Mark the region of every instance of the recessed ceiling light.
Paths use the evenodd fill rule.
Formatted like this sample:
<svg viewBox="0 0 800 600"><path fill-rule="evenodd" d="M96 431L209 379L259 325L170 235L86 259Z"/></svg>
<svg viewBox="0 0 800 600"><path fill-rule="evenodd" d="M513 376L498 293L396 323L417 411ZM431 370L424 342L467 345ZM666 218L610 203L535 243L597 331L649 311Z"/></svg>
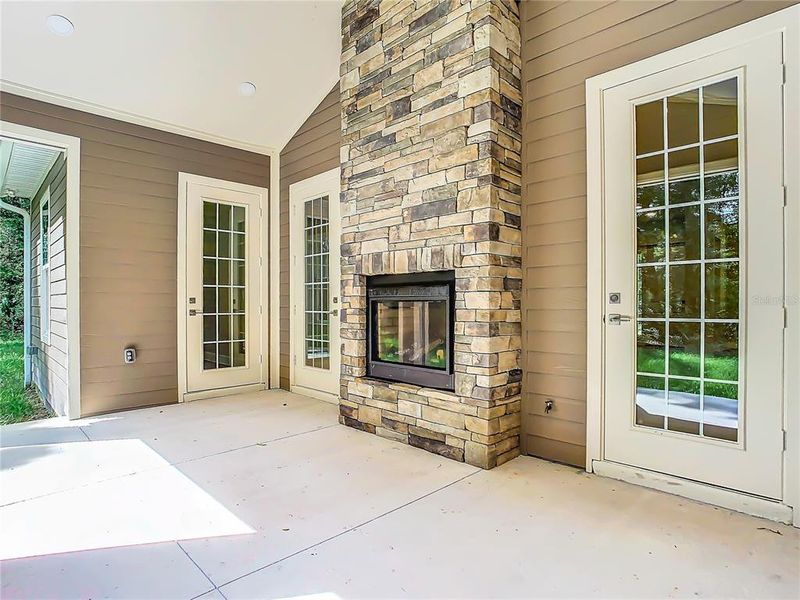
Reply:
<svg viewBox="0 0 800 600"><path fill-rule="evenodd" d="M71 35L74 31L74 26L72 22L64 16L56 14L54 14L47 17L46 22L48 29L54 34L65 37Z"/></svg>
<svg viewBox="0 0 800 600"><path fill-rule="evenodd" d="M243 96L248 97L255 95L257 89L255 85L251 82L244 81L240 84L238 88L239 94Z"/></svg>

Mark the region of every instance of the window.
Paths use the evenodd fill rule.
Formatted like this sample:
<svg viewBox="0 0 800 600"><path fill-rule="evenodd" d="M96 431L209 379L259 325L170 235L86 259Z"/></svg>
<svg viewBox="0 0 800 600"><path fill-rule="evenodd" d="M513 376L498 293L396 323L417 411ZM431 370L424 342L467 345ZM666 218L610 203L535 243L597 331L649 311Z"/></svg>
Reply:
<svg viewBox="0 0 800 600"><path fill-rule="evenodd" d="M50 222L49 206L50 198L50 190L48 186L40 200L40 255L39 288L40 326L40 338L43 343L50 344L50 293L49 244Z"/></svg>
<svg viewBox="0 0 800 600"><path fill-rule="evenodd" d="M636 425L737 442L739 429L740 311L739 125L738 79L731 78L636 106L636 182L638 331Z"/></svg>
<svg viewBox="0 0 800 600"><path fill-rule="evenodd" d="M247 318L245 305L247 289L246 225L247 219L246 207L208 201L203 203L203 370L222 369L236 367L246 367Z"/></svg>

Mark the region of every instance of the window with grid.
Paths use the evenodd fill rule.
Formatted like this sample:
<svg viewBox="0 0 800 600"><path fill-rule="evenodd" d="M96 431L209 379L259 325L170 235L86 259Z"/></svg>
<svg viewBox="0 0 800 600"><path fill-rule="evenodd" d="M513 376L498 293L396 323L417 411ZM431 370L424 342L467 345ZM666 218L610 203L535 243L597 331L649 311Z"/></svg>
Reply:
<svg viewBox="0 0 800 600"><path fill-rule="evenodd" d="M330 364L330 318L329 293L330 289L329 274L329 200L327 196L305 201L304 210L304 310L305 366L329 370Z"/></svg>
<svg viewBox="0 0 800 600"><path fill-rule="evenodd" d="M635 106L637 267L637 368L636 425L736 442L739 438L740 392L740 244L738 79L731 78Z"/></svg>
<svg viewBox="0 0 800 600"><path fill-rule="evenodd" d="M203 201L203 360L204 370L219 369L246 366L247 319L246 310L247 282L246 207Z"/></svg>

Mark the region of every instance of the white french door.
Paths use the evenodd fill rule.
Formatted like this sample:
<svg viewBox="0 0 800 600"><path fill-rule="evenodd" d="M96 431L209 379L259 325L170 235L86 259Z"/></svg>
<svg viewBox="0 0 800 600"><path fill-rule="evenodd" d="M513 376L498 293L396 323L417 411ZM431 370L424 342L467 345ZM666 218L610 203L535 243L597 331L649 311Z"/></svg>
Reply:
<svg viewBox="0 0 800 600"><path fill-rule="evenodd" d="M341 291L340 264L341 223L339 197L340 181L339 168L297 183L290 186L290 261L291 385L293 390L331 401L338 397L341 359L339 323L340 295Z"/></svg>
<svg viewBox="0 0 800 600"><path fill-rule="evenodd" d="M605 360L604 365L604 459L779 500L782 496L784 320L784 225L782 175L782 41L776 33L734 48L646 76L606 90L603 97L604 263Z"/></svg>
<svg viewBox="0 0 800 600"><path fill-rule="evenodd" d="M186 183L185 228L185 298L181 299L185 312L186 334L186 392L195 392L229 388L263 382L260 302L261 288L262 239L260 209L262 193L246 190L248 186L224 182L204 183L191 180Z"/></svg>

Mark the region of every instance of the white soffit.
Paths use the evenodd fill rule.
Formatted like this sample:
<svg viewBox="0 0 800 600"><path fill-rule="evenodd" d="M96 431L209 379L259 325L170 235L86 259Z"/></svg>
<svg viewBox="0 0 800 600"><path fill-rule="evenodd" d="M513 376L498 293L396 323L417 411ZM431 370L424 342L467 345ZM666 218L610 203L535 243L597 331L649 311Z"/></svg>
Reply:
<svg viewBox="0 0 800 600"><path fill-rule="evenodd" d="M0 5L0 82L6 91L226 144L264 152L281 149L339 79L341 0L278 0L249 2L229 1L201 2L35 2L3 1ZM65 37L52 34L45 22L50 14L65 15L75 26L74 34ZM258 92L249 98L238 94L242 82L253 82Z"/></svg>
<svg viewBox="0 0 800 600"><path fill-rule="evenodd" d="M13 190L16 197L33 199L61 151L50 147L17 142L6 138L0 138L0 197L5 196L8 190Z"/></svg>

